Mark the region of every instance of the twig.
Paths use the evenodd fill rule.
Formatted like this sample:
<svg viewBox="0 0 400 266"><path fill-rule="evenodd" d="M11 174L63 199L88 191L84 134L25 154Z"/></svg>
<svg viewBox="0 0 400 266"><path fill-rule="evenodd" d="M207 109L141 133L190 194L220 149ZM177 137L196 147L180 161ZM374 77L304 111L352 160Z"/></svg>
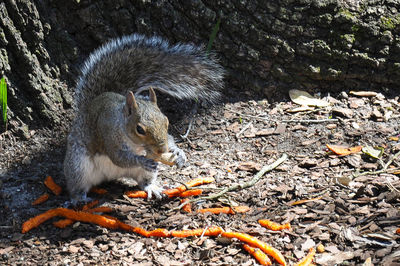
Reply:
<svg viewBox="0 0 400 266"><path fill-rule="evenodd" d="M393 163L393 162L396 158L400 156L400 151L393 156L393 157L388 160L386 164L384 164L382 169L380 170L374 171L370 171L354 174L353 175L354 178L366 175L376 175L384 173L390 173L390 172L399 170L399 168L386 169ZM381 165L383 164L382 162Z"/></svg>
<svg viewBox="0 0 400 266"><path fill-rule="evenodd" d="M398 152L390 159L388 161L384 166L384 169L387 169L392 163L396 158L400 156L400 151Z"/></svg>
<svg viewBox="0 0 400 266"><path fill-rule="evenodd" d="M271 118L257 116L244 114L233 110L227 109L229 111L237 114L240 116L257 119L259 120L266 121L277 122L296 123L318 123L335 122L339 122L339 119L316 119L304 120L300 119L296 120L297 119L289 120L283 120L269 119ZM314 113L317 110L313 110Z"/></svg>
<svg viewBox="0 0 400 266"><path fill-rule="evenodd" d="M191 199L188 201L186 201L177 207L170 210L172 211L181 209L184 206L189 203L193 203L206 200L211 200L219 198L225 194L225 193L233 191L238 191L255 185L260 179L264 174L274 169L286 160L289 157L285 154L284 153L281 157L272 164L264 166L250 181L242 183L235 184L231 186L225 188L220 191L220 192L209 195L210 196L200 197L195 199Z"/></svg>
<svg viewBox="0 0 400 266"><path fill-rule="evenodd" d="M318 123L333 122L337 122L340 120L336 119L316 119L304 120L300 119L298 120L292 119L294 120L281 120L281 122L292 123Z"/></svg>
<svg viewBox="0 0 400 266"><path fill-rule="evenodd" d="M236 138L237 138L246 130L252 125L252 122L250 122L244 126L241 130L239 130L241 131L236 134Z"/></svg>
<svg viewBox="0 0 400 266"><path fill-rule="evenodd" d="M400 168L394 168L390 169L383 169L375 171L370 171L359 173L353 174L353 177L356 178L361 176L370 175L376 175L384 173L390 173L395 171L400 170Z"/></svg>

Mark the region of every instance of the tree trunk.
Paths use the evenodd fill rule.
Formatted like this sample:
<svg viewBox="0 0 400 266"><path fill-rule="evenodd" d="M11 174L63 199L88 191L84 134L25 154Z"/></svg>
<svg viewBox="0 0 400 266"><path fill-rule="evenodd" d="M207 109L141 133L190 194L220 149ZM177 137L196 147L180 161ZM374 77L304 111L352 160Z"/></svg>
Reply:
<svg viewBox="0 0 400 266"><path fill-rule="evenodd" d="M149 35L156 34L175 42L192 42L198 44L207 44L211 32L218 19L221 18L220 29L212 46L229 72L227 90L231 90L232 86L265 92L266 96L292 88L323 91L360 90L374 89L384 92L399 92L400 76L400 2L395 0L377 1L337 0L311 0L259 1L209 0L151 1L107 0L103 1L57 0L5 0L0 3L0 69L9 83L9 125L12 130L22 136L29 137L29 129L62 125L71 107L72 93L80 64L92 50L111 38L136 32Z"/></svg>

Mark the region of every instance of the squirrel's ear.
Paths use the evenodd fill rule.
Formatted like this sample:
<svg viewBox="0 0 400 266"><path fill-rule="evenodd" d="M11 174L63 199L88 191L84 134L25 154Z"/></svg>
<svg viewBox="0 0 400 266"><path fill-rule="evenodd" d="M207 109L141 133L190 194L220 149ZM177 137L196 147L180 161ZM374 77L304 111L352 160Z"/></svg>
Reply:
<svg viewBox="0 0 400 266"><path fill-rule="evenodd" d="M157 105L157 98L155 92L153 88L149 88L149 95L150 101Z"/></svg>
<svg viewBox="0 0 400 266"><path fill-rule="evenodd" d="M133 91L129 91L126 97L126 104L124 108L125 110L126 115L131 115L133 111L138 109L138 106L133 93L131 92Z"/></svg>

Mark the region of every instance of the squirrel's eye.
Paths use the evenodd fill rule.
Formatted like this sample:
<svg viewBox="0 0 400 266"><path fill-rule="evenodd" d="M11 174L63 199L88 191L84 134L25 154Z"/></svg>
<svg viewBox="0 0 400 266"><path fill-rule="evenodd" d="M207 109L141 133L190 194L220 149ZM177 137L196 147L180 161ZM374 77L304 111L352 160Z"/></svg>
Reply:
<svg viewBox="0 0 400 266"><path fill-rule="evenodd" d="M145 131L142 126L138 125L137 125L136 129L137 133L141 135L145 135Z"/></svg>

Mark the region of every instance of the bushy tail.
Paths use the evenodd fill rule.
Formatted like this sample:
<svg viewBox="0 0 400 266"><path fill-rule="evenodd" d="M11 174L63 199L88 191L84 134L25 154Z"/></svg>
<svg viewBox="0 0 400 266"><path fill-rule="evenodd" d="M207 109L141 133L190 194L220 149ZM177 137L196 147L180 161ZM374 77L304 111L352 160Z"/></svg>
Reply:
<svg viewBox="0 0 400 266"><path fill-rule="evenodd" d="M202 48L186 44L177 44L172 46L160 38L156 37L147 38L141 35L134 34L113 40L94 51L86 61L82 69L82 73L75 92L76 107L80 109L85 107L90 100L106 91L111 91L123 94L130 90L138 93L152 87L179 99L201 99L212 103L218 99L223 83L224 70L217 62L213 54L206 54Z"/></svg>

